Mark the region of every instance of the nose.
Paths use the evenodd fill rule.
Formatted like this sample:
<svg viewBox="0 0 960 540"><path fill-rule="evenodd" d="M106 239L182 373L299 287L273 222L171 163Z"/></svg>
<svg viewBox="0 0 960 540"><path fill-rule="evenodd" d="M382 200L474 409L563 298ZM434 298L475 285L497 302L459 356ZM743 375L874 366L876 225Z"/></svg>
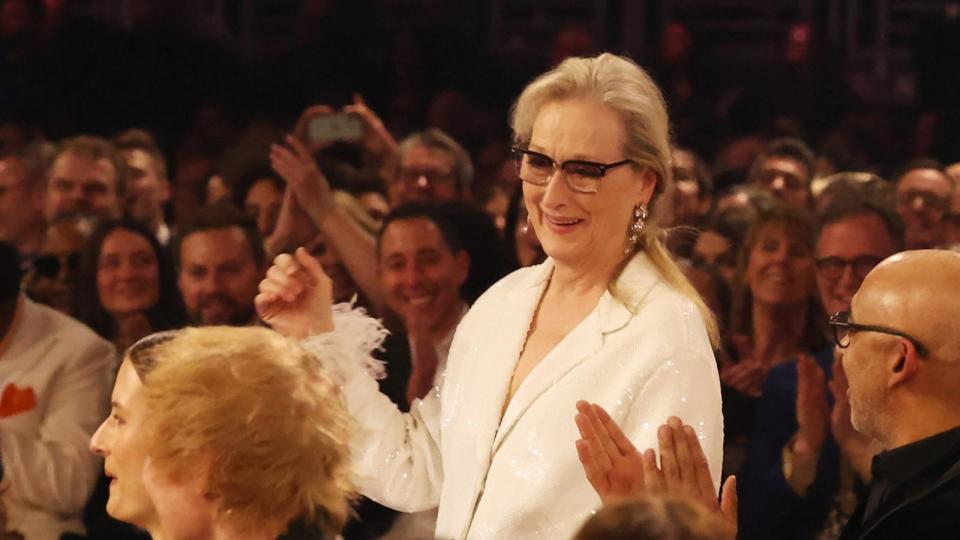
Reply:
<svg viewBox="0 0 960 540"><path fill-rule="evenodd" d="M786 188L786 184L785 179L783 175L776 175L770 184L770 190L777 192L783 192Z"/></svg>
<svg viewBox="0 0 960 540"><path fill-rule="evenodd" d="M416 181L416 185L418 189L424 190L429 189L430 185L429 179L424 175L419 175Z"/></svg>
<svg viewBox="0 0 960 540"><path fill-rule="evenodd" d="M103 441L106 419L98 428L90 439L89 448L91 452L102 457L106 457L109 453L105 444L103 444Z"/></svg>
<svg viewBox="0 0 960 540"><path fill-rule="evenodd" d="M916 195L911 201L911 208L915 211L922 211L926 208L926 204L923 196Z"/></svg>
<svg viewBox="0 0 960 540"><path fill-rule="evenodd" d="M544 206L551 207L556 207L565 203L567 198L571 193L570 188L561 176L563 173L558 166L545 180L544 192L541 201Z"/></svg>

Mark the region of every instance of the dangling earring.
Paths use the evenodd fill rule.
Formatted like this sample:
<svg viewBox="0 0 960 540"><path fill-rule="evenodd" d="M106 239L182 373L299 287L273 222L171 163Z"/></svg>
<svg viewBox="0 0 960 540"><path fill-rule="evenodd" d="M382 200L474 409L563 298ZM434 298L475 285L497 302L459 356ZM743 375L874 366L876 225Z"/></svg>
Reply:
<svg viewBox="0 0 960 540"><path fill-rule="evenodd" d="M530 219L528 214L524 222L519 226L520 233L525 235L529 232L530 226Z"/></svg>
<svg viewBox="0 0 960 540"><path fill-rule="evenodd" d="M633 221L628 231L628 235L629 245L625 249L624 253L628 255L635 250L640 241L640 236L645 226L645 222L648 216L648 212L646 204L641 204L635 207L633 215Z"/></svg>

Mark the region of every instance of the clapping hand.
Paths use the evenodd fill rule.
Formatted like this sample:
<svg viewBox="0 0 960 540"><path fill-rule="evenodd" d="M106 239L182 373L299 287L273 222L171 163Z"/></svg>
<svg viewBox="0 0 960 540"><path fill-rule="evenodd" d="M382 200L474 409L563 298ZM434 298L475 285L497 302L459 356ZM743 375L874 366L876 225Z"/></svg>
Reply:
<svg viewBox="0 0 960 540"><path fill-rule="evenodd" d="M793 490L803 495L816 478L816 469L822 447L827 435L830 418L830 410L826 395L825 375L814 359L806 355L801 355L797 362L797 387L796 410L798 429L788 445L793 455L792 465L787 480Z"/></svg>
<svg viewBox="0 0 960 540"><path fill-rule="evenodd" d="M649 492L679 494L699 501L719 514L728 525L731 538L736 535L737 517L736 478L731 476L724 484L722 498L718 501L706 458L693 427L683 425L680 419L672 417L658 429L658 440L660 451L660 466L658 468L654 449L648 449L641 454L603 408L580 400L577 404L578 413L575 418L581 437L576 444L579 458L589 481L605 504L616 500Z"/></svg>
<svg viewBox="0 0 960 540"><path fill-rule="evenodd" d="M266 278L260 282L259 293L254 300L260 318L281 334L299 339L333 330L332 313L332 281L324 272L319 262L302 247L297 249L294 255L282 254L276 257L273 266L267 271Z"/></svg>

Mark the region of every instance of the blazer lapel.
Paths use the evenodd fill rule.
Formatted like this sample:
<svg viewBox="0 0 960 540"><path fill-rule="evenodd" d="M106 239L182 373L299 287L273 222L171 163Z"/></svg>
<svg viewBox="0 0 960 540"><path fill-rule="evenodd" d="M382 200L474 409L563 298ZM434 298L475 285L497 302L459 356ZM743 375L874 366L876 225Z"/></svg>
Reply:
<svg viewBox="0 0 960 540"><path fill-rule="evenodd" d="M565 376L582 361L599 353L603 346L605 335L619 330L628 324L639 304L657 281L655 272L645 254L638 254L627 264L614 286L619 298L615 298L608 289L602 296L596 308L541 361L534 367L518 389L504 413L495 437L492 452L496 451L523 415L536 400ZM515 359L519 357L523 344L522 340L514 355ZM532 311L528 317L527 328L532 317ZM574 415L573 402L569 414ZM506 396L505 392L501 397L501 404Z"/></svg>

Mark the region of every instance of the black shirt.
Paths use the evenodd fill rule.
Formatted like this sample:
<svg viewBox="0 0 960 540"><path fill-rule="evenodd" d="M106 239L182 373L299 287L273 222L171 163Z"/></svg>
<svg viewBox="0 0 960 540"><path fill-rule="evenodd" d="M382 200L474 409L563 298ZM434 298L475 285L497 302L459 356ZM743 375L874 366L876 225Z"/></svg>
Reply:
<svg viewBox="0 0 960 540"><path fill-rule="evenodd" d="M868 496L862 500L841 536L841 540L909 538L922 539L960 538L960 428L956 428L916 442L878 454L872 462L872 479Z"/></svg>

